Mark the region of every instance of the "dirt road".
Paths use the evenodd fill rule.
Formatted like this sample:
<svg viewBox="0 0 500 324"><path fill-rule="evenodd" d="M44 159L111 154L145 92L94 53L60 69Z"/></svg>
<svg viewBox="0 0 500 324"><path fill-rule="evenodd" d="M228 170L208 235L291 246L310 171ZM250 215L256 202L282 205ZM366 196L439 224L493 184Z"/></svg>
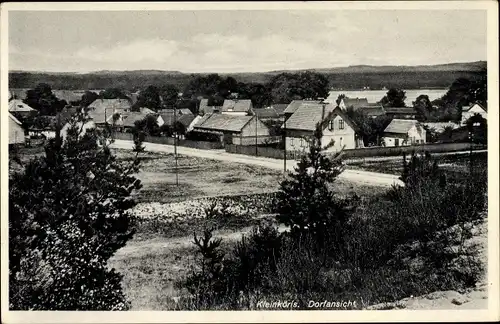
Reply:
<svg viewBox="0 0 500 324"><path fill-rule="evenodd" d="M283 160L274 159L262 157L249 156L229 153L224 150L204 150L185 147L177 147L178 154L198 157L217 160L260 166L277 170L283 170L284 166ZM355 170L345 170L338 178L354 182L378 186L388 187L394 184L402 185L402 183L398 178L398 176L394 175L365 171ZM144 144L146 151L164 153L174 153L174 146L161 144L149 143ZM116 140L110 147L122 149L133 149L133 141ZM292 171L297 164L297 161L287 160L286 169Z"/></svg>

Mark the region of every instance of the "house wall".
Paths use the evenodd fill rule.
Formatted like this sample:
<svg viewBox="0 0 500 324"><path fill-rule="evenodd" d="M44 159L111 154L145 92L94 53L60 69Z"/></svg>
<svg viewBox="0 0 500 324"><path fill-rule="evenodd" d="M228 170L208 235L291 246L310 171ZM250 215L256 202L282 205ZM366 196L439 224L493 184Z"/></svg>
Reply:
<svg viewBox="0 0 500 324"><path fill-rule="evenodd" d="M340 151L342 148L347 149L353 149L358 147L356 140L355 132L353 128L344 121L343 125L344 129L340 129L340 123L343 119L339 116L335 116L333 120L333 129L330 131L328 123L323 131L323 139L322 141L323 145L326 145L332 141L334 141L334 145L326 151Z"/></svg>
<svg viewBox="0 0 500 324"><path fill-rule="evenodd" d="M257 135L260 136L269 136L270 134L269 128L261 121L258 119L254 118L249 121L243 128L241 134L242 137L253 136ZM257 131L256 128L256 119L257 121Z"/></svg>
<svg viewBox="0 0 500 324"><path fill-rule="evenodd" d="M286 132L287 133L286 138L286 150L289 151L303 151L307 150L309 146L307 140L305 139L312 137L312 132L308 131L293 130L287 129Z"/></svg>
<svg viewBox="0 0 500 324"><path fill-rule="evenodd" d="M476 104L470 109L466 112L462 112L462 117L461 121L462 125L465 125L466 121L471 117L476 114L480 114L484 119L487 119L487 112L483 110L480 106Z"/></svg>
<svg viewBox="0 0 500 324"><path fill-rule="evenodd" d="M9 116L9 144L21 144L25 142L25 138L24 129L17 123L11 118Z"/></svg>

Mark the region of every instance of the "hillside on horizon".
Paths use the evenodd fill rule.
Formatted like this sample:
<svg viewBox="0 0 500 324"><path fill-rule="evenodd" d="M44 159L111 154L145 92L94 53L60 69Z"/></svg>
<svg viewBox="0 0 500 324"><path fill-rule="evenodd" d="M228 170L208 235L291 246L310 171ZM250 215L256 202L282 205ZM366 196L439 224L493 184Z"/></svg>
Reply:
<svg viewBox="0 0 500 324"><path fill-rule="evenodd" d="M405 88L448 87L457 77L463 77L474 79L486 74L488 64L484 61L456 63L433 65L403 66L388 66L356 65L343 67L291 70L282 70L263 72L250 72L216 73L222 76L233 76L238 82L253 83L266 83L274 76L281 73L298 73L306 71L311 71L325 74L329 80L331 88L346 89L361 89L367 87L374 89L397 87ZM151 85L160 86L166 84L176 85L181 91L188 84L190 80L198 75L207 75L211 72L199 73L187 73L178 71L146 70L115 71L105 70L86 73L72 72L46 72L9 70L9 88L31 88L42 82L50 84L53 89L66 89L70 90L89 89L100 89L113 87L131 90Z"/></svg>

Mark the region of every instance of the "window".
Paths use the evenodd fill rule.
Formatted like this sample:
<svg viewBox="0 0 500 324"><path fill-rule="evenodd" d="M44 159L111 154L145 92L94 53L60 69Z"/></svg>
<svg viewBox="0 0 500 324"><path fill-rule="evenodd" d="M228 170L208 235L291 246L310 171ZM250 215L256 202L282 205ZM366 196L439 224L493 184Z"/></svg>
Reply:
<svg viewBox="0 0 500 324"><path fill-rule="evenodd" d="M332 120L330 120L328 124L328 128L331 132L334 128L334 121Z"/></svg>
<svg viewBox="0 0 500 324"><path fill-rule="evenodd" d="M339 129L342 129L340 130L344 129L344 122L341 118L341 120L339 120Z"/></svg>
<svg viewBox="0 0 500 324"><path fill-rule="evenodd" d="M290 138L290 145L293 146L294 146L294 138L292 138L294 137Z"/></svg>

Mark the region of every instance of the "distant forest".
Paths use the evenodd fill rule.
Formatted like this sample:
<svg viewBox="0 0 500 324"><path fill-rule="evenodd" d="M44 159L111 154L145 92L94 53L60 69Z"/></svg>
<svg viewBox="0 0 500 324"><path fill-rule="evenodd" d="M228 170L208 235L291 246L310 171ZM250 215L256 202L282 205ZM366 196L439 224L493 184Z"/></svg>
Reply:
<svg viewBox="0 0 500 324"><path fill-rule="evenodd" d="M329 69L309 70L322 73L328 80L330 88L335 89L353 90L368 87L373 90L394 87L406 89L431 88L448 88L457 78L466 78L472 81L478 80L486 74L486 62L472 62L437 66L433 68L425 67L404 68L400 67L375 67L363 66ZM195 77L208 74L193 74L165 71L104 71L84 74L70 73L47 73L14 71L9 73L9 88L32 88L41 83L48 83L53 89L70 90L97 89L118 88L131 91L142 88L146 85L151 85L160 87L166 84L173 85L179 89L184 89ZM272 72L238 73L219 74L225 77L232 77L242 83L267 83L275 76L284 71L274 71ZM286 71L292 73L301 71Z"/></svg>

